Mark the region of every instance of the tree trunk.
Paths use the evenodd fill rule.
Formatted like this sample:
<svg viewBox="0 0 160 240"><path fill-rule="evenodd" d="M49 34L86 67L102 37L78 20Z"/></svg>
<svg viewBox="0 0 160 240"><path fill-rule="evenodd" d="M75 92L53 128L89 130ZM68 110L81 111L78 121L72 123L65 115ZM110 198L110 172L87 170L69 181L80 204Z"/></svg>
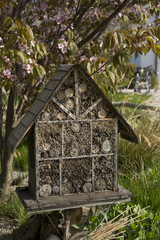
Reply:
<svg viewBox="0 0 160 240"><path fill-rule="evenodd" d="M2 130L2 121L3 117L1 116L3 116L2 109L2 88L0 88L0 162L2 158L2 151L3 145Z"/></svg>
<svg viewBox="0 0 160 240"><path fill-rule="evenodd" d="M8 101L7 112L6 117L5 136L3 144L3 149L1 149L2 153L1 165L0 184L0 195L9 193L9 188L12 178L11 179L12 169L12 164L14 155L11 151L8 144L8 139L9 135L14 127L17 121L16 118L15 107L16 109L16 92L15 88L11 88L10 91Z"/></svg>

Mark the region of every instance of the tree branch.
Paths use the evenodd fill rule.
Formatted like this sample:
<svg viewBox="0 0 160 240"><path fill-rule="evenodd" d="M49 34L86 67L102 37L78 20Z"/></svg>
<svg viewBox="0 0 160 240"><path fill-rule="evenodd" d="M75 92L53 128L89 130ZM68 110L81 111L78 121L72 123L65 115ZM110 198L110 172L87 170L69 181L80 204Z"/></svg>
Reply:
<svg viewBox="0 0 160 240"><path fill-rule="evenodd" d="M114 17L115 18L120 11L125 7L126 7L130 0L124 0L124 2L116 8L116 10L106 19L98 25L96 29L91 32L87 37L83 37L85 38L81 40L77 45L80 49L82 47L88 42L92 39L96 37L99 33L102 33L111 21L111 19L112 21Z"/></svg>
<svg viewBox="0 0 160 240"><path fill-rule="evenodd" d="M81 20L90 7L95 3L95 0L92 0L88 6L86 6L86 2L81 8L81 11L76 15L80 15L79 16L74 24L74 28L76 29L76 28L81 21Z"/></svg>

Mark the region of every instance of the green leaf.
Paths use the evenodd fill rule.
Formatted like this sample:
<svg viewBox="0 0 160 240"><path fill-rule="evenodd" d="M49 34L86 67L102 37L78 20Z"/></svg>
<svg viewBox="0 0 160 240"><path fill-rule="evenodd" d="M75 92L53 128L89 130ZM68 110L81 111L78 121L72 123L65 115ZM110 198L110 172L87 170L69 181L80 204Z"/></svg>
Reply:
<svg viewBox="0 0 160 240"><path fill-rule="evenodd" d="M113 72L109 71L108 70L108 75L110 79L112 86L116 85L115 84L115 74Z"/></svg>
<svg viewBox="0 0 160 240"><path fill-rule="evenodd" d="M123 38L122 34L118 32L117 35L118 40L118 44L121 45L123 42Z"/></svg>
<svg viewBox="0 0 160 240"><path fill-rule="evenodd" d="M127 15L123 15L122 18L124 22L128 22L129 20L128 16Z"/></svg>
<svg viewBox="0 0 160 240"><path fill-rule="evenodd" d="M87 65L87 70L90 75L92 71L91 70L91 65L89 61Z"/></svg>
<svg viewBox="0 0 160 240"><path fill-rule="evenodd" d="M44 45L42 44L40 44L36 43L35 45L38 55L39 53L39 58L42 58L47 55L47 51Z"/></svg>
<svg viewBox="0 0 160 240"><path fill-rule="evenodd" d="M26 29L31 40L35 39L34 38L34 35L32 29L27 25L26 24Z"/></svg>
<svg viewBox="0 0 160 240"><path fill-rule="evenodd" d="M69 48L72 52L74 55L78 50L78 48L76 44L72 41L69 43Z"/></svg>
<svg viewBox="0 0 160 240"><path fill-rule="evenodd" d="M17 25L15 25L11 26L8 30L8 32L9 32L13 31L17 29Z"/></svg>
<svg viewBox="0 0 160 240"><path fill-rule="evenodd" d="M38 75L43 78L44 76L45 74L46 76L46 72L44 68L40 65L35 65L33 68L33 73L36 75Z"/></svg>
<svg viewBox="0 0 160 240"><path fill-rule="evenodd" d="M110 32L106 34L106 37L103 44L104 48L105 48L109 49L111 44L111 40L113 32Z"/></svg>
<svg viewBox="0 0 160 240"><path fill-rule="evenodd" d="M91 219L93 216L93 211L91 207L88 213L88 220L92 220Z"/></svg>
<svg viewBox="0 0 160 240"><path fill-rule="evenodd" d="M26 55L22 52L21 51L17 51L17 55L19 60L20 60L21 63L25 63L27 60L27 59Z"/></svg>
<svg viewBox="0 0 160 240"><path fill-rule="evenodd" d="M87 227L86 227L82 224L73 224L72 227L75 227L73 228L77 229L81 231L88 230Z"/></svg>
<svg viewBox="0 0 160 240"><path fill-rule="evenodd" d="M68 38L70 40L72 40L74 37L74 32L73 31L69 29L67 32Z"/></svg>
<svg viewBox="0 0 160 240"><path fill-rule="evenodd" d="M119 44L117 32L114 32L113 36L112 37L113 40L111 41L115 41L113 43L114 45L112 46L117 45Z"/></svg>
<svg viewBox="0 0 160 240"><path fill-rule="evenodd" d="M8 27L12 22L13 24L13 19L10 17L6 17L4 20L3 25L4 27Z"/></svg>

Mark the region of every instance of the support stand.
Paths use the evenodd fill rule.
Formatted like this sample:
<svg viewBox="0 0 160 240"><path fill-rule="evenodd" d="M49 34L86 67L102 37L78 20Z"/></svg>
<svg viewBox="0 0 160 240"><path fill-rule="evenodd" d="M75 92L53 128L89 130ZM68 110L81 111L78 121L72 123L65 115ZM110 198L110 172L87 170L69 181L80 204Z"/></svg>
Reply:
<svg viewBox="0 0 160 240"><path fill-rule="evenodd" d="M74 224L80 224L82 220L82 217L83 213L82 208L77 208L75 209L68 209L63 211L64 219L63 237L63 240L68 240L72 237L71 236L75 234L75 228L74 230L71 226Z"/></svg>

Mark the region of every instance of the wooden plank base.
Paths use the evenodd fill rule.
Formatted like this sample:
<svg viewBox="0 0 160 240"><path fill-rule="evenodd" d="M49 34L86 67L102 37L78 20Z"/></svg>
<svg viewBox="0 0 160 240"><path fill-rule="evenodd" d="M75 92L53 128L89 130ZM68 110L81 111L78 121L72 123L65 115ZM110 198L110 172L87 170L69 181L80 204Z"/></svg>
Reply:
<svg viewBox="0 0 160 240"><path fill-rule="evenodd" d="M87 206L93 206L98 205L109 204L119 202L125 202L130 201L132 194L127 190L121 186L119 184L118 191L112 191L98 192L87 194L77 194L65 196L52 196L50 197L37 199L33 197L28 189L28 187L17 187L16 191L22 203L26 209L27 213L35 213L40 212L51 211L67 209L77 208Z"/></svg>

